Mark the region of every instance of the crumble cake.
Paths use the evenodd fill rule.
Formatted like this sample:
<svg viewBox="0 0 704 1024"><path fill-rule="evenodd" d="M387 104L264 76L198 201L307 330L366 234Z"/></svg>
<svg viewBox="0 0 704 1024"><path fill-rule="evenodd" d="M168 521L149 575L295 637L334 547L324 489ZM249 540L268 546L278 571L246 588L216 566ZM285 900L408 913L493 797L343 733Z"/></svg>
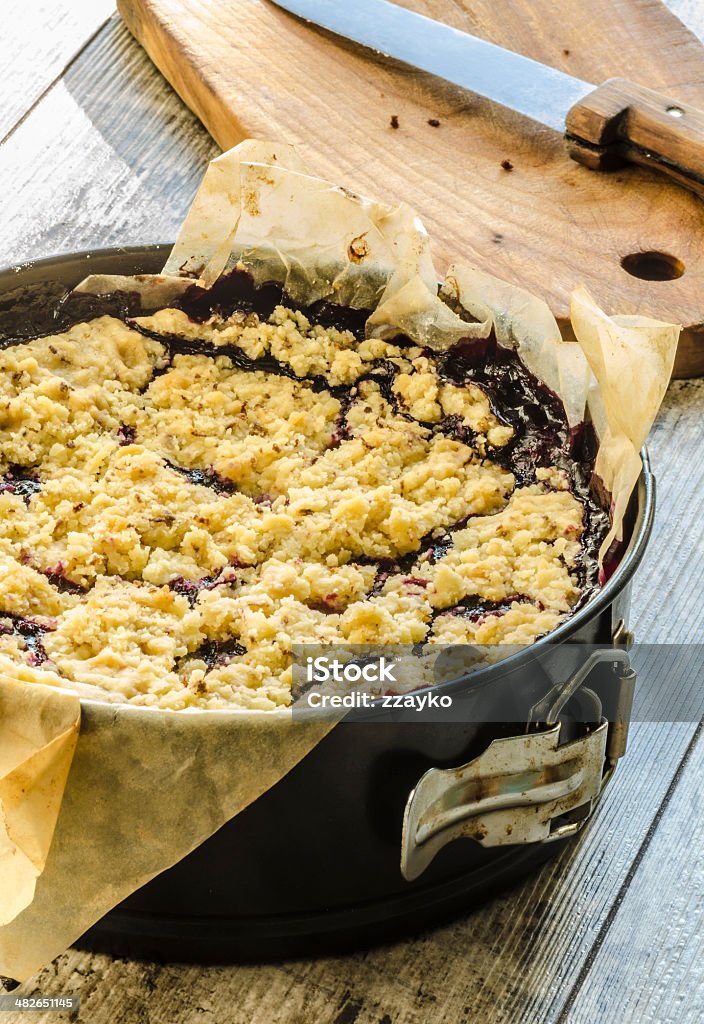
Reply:
<svg viewBox="0 0 704 1024"><path fill-rule="evenodd" d="M589 494L591 462L587 432L571 437L560 401L493 341L466 342L440 354L420 349L402 337L390 342L363 338L364 313L320 303L304 312L291 307L275 287L255 289L238 273L231 275L229 301L194 289L195 299L133 319L102 315L0 352L0 666L7 676L88 690L109 699L173 709L239 707L267 710L291 702L290 652L292 643L527 644L558 626L597 586L597 551L609 518Z"/></svg>

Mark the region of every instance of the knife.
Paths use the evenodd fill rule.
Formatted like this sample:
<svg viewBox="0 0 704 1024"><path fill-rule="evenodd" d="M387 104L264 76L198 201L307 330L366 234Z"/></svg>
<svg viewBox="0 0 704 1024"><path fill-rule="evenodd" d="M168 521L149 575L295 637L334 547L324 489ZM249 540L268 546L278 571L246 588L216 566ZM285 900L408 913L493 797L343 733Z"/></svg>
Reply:
<svg viewBox="0 0 704 1024"><path fill-rule="evenodd" d="M279 7L334 33L479 94L564 134L571 157L592 169L612 170L629 162L655 168L704 197L704 112L622 78L611 78L598 87L563 72L385 0L273 0Z"/></svg>

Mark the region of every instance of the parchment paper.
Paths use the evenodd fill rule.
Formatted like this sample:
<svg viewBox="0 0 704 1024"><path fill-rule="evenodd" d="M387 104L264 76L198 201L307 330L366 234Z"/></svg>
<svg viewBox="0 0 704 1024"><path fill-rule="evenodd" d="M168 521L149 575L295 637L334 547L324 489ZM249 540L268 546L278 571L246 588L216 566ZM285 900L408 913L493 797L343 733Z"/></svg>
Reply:
<svg viewBox="0 0 704 1024"><path fill-rule="evenodd" d="M0 716L2 743L0 747L0 872L2 899L0 903L0 926L14 919L34 898L36 882L46 862L61 804L61 800L76 746L81 712L77 695L59 693L47 687L0 680Z"/></svg>
<svg viewBox="0 0 704 1024"><path fill-rule="evenodd" d="M86 278L78 290L100 294L123 289L137 294L145 309L168 303L195 282L209 288L223 272L237 265L249 270L258 282L281 281L295 302L306 304L321 298L372 311L366 325L369 336L392 337L402 331L424 345L442 350L461 338L486 337L493 327L501 344L514 346L530 370L562 398L571 426L591 416L599 437L598 471L613 497L613 535L619 536L625 507L640 470L638 451L657 412L672 366L679 327L639 318L608 318L582 289L575 293L571 312L576 342L563 341L554 318L543 301L474 267L450 267L440 295L427 234L414 212L403 204L390 208L306 173L293 148L250 140L213 160L161 276ZM152 877L178 861L289 771L332 727L330 722L293 722L290 712L202 711L171 712L84 700L81 730L68 784L64 789L78 714L77 696L32 684L52 681L49 674L27 668L16 683L17 667L0 657L0 788L6 749L22 759L30 790L42 793L46 804L0 789L0 802L11 843L28 864L20 886L0 877L0 973L23 981L64 949L103 914ZM63 769L48 775L42 766L53 758L59 744ZM49 847L59 804L61 808L53 844Z"/></svg>
<svg viewBox="0 0 704 1024"><path fill-rule="evenodd" d="M585 288L578 288L571 297L571 320L575 334L593 373L588 400L589 409L599 437L595 471L611 494L612 527L601 547L601 558L614 538L622 539L622 525L628 502L641 471L639 452L647 437L670 381L681 327L635 316L608 317L596 305Z"/></svg>
<svg viewBox="0 0 704 1024"><path fill-rule="evenodd" d="M52 801L63 800L51 850L33 896L28 892L12 906L8 900L13 891L2 874L0 903L15 919L0 929L0 974L20 980L28 978L67 947L106 912L147 881L181 859L286 774L332 727L330 722L294 723L290 712L204 711L165 713L157 710L84 701L79 740L65 793L65 776L52 787ZM67 701L76 714L78 698L56 693L46 686L30 685L23 688ZM44 813L39 806L25 807L25 818L46 830ZM5 716L0 721L3 743L7 742ZM8 684L0 683L0 703L6 697ZM40 746L36 757L43 757L47 748ZM32 712L23 717L33 723Z"/></svg>

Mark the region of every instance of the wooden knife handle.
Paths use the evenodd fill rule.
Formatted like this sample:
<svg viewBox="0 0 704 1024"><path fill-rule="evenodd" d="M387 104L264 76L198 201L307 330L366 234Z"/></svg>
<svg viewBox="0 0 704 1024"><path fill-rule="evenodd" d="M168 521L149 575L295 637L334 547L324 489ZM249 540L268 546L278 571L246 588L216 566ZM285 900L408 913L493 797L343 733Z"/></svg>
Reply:
<svg viewBox="0 0 704 1024"><path fill-rule="evenodd" d="M683 185L704 197L704 112L624 79L609 79L570 109L566 121L566 139L570 155L579 162L593 169L611 170L630 162L656 168Z"/></svg>

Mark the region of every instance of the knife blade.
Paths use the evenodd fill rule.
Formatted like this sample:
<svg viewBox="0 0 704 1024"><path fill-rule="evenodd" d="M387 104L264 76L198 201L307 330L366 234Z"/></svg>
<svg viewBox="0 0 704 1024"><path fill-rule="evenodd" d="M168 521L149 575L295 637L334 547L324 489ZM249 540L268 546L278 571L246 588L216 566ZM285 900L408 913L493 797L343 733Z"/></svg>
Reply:
<svg viewBox="0 0 704 1024"><path fill-rule="evenodd" d="M566 115L571 107L594 89L593 85L521 55L384 0L275 0L277 5L328 30L387 56L391 56L421 70L434 74L560 131L564 130Z"/></svg>
<svg viewBox="0 0 704 1024"><path fill-rule="evenodd" d="M513 110L564 134L570 156L592 169L611 170L628 162L654 167L704 197L704 112L622 78L612 78L598 86L393 3L380 0L273 0L279 7L307 21L379 53L435 75Z"/></svg>

